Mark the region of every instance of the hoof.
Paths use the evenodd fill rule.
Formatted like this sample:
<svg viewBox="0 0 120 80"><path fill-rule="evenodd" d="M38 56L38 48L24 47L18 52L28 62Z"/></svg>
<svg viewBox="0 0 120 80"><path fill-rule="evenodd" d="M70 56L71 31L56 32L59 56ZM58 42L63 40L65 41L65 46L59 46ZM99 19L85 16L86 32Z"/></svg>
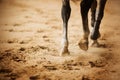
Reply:
<svg viewBox="0 0 120 80"><path fill-rule="evenodd" d="M63 48L61 51L60 56L66 56L70 55L70 53L68 49L69 48Z"/></svg>
<svg viewBox="0 0 120 80"><path fill-rule="evenodd" d="M79 46L82 50L87 51L88 49L88 39L81 39L78 45L79 45Z"/></svg>
<svg viewBox="0 0 120 80"><path fill-rule="evenodd" d="M91 46L94 47L99 47L100 45L96 39L95 42L94 40Z"/></svg>

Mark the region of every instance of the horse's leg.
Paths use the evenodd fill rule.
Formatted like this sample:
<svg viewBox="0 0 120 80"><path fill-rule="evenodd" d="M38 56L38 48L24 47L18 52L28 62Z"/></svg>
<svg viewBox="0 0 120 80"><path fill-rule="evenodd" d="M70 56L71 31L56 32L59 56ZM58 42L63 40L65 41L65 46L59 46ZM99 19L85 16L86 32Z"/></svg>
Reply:
<svg viewBox="0 0 120 80"><path fill-rule="evenodd" d="M94 0L91 6L91 26L94 27L94 25L96 18L96 12L97 2L98 1Z"/></svg>
<svg viewBox="0 0 120 80"><path fill-rule="evenodd" d="M91 25L94 29L94 25L96 20L96 14L97 2L98 1L94 0L91 6ZM98 46L99 44L97 40L93 40L92 46Z"/></svg>
<svg viewBox="0 0 120 80"><path fill-rule="evenodd" d="M89 32L90 34L88 23L88 12L92 4L93 0L82 0L80 5L81 7L81 11L82 21L84 34L82 39L81 39L79 43L79 46L82 50L86 50L84 51L88 50L88 42L89 44L88 40Z"/></svg>
<svg viewBox="0 0 120 80"><path fill-rule="evenodd" d="M68 45L69 45L68 40L67 31L68 25L68 21L70 17L71 10L70 5L70 1L68 0L62 0L62 9L61 13L63 22L63 32L62 45L62 50L60 54L61 56L64 55L68 55L69 54Z"/></svg>
<svg viewBox="0 0 120 80"><path fill-rule="evenodd" d="M101 21L104 15L104 11L105 5L107 0L100 0L98 7L98 13L96 15L96 20L92 31L91 38L94 42L93 41L93 45L99 46L97 39L100 37L100 33L99 30Z"/></svg>

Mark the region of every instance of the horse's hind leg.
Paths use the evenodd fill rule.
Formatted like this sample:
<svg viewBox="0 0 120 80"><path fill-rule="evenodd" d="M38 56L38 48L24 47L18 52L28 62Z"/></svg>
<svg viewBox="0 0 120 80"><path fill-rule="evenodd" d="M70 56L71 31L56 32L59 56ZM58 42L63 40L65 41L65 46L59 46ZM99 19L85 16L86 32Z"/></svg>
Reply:
<svg viewBox="0 0 120 80"><path fill-rule="evenodd" d="M61 13L63 22L63 34L62 45L62 49L60 54L61 56L64 55L68 55L69 54L68 47L69 43L68 42L67 30L68 26L68 19L69 21L71 11L70 4L69 0L62 0L62 9Z"/></svg>
<svg viewBox="0 0 120 80"><path fill-rule="evenodd" d="M88 40L89 32L90 34L88 23L88 12L92 4L93 0L82 0L80 5L81 7L81 11L82 21L84 34L82 39L81 39L79 43L79 46L82 50L86 50L84 51L88 50L88 42L89 44Z"/></svg>
<svg viewBox="0 0 120 80"><path fill-rule="evenodd" d="M93 41L93 45L96 44L94 45L99 46L98 42L97 41L97 40L100 36L99 27L100 29L100 24L104 14L104 10L105 6L107 0L100 0L98 8L98 13L96 14L96 18L93 29L91 34L91 38L94 42Z"/></svg>

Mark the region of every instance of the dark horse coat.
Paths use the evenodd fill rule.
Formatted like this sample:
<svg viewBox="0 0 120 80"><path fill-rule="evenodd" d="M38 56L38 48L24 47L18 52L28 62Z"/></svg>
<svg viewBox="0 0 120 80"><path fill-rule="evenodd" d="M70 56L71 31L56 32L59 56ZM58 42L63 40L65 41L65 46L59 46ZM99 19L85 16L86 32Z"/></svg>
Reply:
<svg viewBox="0 0 120 80"><path fill-rule="evenodd" d="M91 10L91 14L92 12L91 17L92 15L91 21L91 25L93 28L90 38L93 40L93 45L99 45L97 40L100 36L100 34L99 29L102 18L103 18L105 5L107 0L81 0L80 4L81 12L82 22L84 34L82 39L81 39L79 43L79 47L83 50L86 50L84 51L88 50L88 45L89 43L88 38L90 31L89 32L88 21L88 12L90 8ZM69 45L68 40L67 31L68 25L68 21L70 17L71 11L70 0L62 0L62 8L61 12L63 23L63 33L62 46L62 50L60 55L62 55L69 54L68 45Z"/></svg>

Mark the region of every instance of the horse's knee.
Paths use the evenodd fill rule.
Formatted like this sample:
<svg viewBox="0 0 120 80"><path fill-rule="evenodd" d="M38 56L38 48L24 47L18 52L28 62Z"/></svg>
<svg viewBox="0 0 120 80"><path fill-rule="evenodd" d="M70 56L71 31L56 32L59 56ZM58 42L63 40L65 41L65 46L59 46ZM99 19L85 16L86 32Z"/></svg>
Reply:
<svg viewBox="0 0 120 80"><path fill-rule="evenodd" d="M81 10L81 14L84 16L82 17L87 17L88 12L92 4L93 0L82 0L80 4Z"/></svg>
<svg viewBox="0 0 120 80"><path fill-rule="evenodd" d="M70 1L68 0L62 0L62 7L68 8L69 10L70 6Z"/></svg>
<svg viewBox="0 0 120 80"><path fill-rule="evenodd" d="M66 22L69 20L71 12L71 9L69 0L63 0L62 5L62 11L61 12L63 21Z"/></svg>
<svg viewBox="0 0 120 80"><path fill-rule="evenodd" d="M63 5L67 5L69 2L69 0L62 0Z"/></svg>

